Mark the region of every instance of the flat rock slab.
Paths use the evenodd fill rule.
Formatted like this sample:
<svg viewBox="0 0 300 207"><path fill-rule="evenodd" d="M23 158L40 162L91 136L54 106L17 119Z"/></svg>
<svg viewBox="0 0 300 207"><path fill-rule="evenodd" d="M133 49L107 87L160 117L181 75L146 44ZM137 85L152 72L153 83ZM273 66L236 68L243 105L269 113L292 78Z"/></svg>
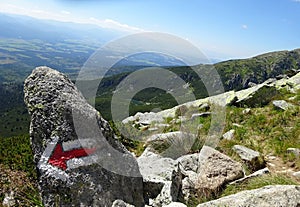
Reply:
<svg viewBox="0 0 300 207"><path fill-rule="evenodd" d="M114 200L120 199L135 206L144 206L143 191L143 184L141 175L136 160L115 137L107 121L105 121L95 109L89 105L73 83L64 75L54 70L47 67L39 67L34 70L30 76L26 79L24 84L25 102L31 116L30 132L32 149L34 154L34 161L37 167L40 192L41 192L43 204L47 206L111 206Z"/></svg>
<svg viewBox="0 0 300 207"><path fill-rule="evenodd" d="M260 153L258 152L243 146L239 145L234 145L232 149L238 154L241 158L242 159L246 161L252 162L254 159L258 159L260 155Z"/></svg>
<svg viewBox="0 0 300 207"><path fill-rule="evenodd" d="M232 195L221 198L217 200L212 201L198 205L197 207L240 207L242 206L253 207L300 207L300 186L288 185L276 185L274 186L268 186L258 189L245 191Z"/></svg>

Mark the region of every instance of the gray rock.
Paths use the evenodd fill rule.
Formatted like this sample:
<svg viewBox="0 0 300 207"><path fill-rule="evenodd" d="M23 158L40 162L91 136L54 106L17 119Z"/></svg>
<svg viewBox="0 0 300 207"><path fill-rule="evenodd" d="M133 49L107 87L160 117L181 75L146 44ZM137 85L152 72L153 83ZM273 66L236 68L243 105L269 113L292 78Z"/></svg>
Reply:
<svg viewBox="0 0 300 207"><path fill-rule="evenodd" d="M210 109L210 105L208 103L204 103L199 106L199 110L204 111L209 111Z"/></svg>
<svg viewBox="0 0 300 207"><path fill-rule="evenodd" d="M114 200L120 199L136 206L144 206L143 191L143 181L136 160L115 137L112 130L109 125L94 108L90 106L72 82L64 75L47 67L39 67L34 70L30 76L26 79L24 84L25 102L29 110L31 117L30 133L32 149L34 154L34 161L37 167L38 173L39 187L44 205L47 206L111 206Z"/></svg>
<svg viewBox="0 0 300 207"><path fill-rule="evenodd" d="M222 139L229 140L235 139L234 138L235 130L233 129L227 132L222 136L224 138Z"/></svg>
<svg viewBox="0 0 300 207"><path fill-rule="evenodd" d="M16 201L14 196L14 192L12 191L11 190L10 194L5 194L5 195L4 199L2 203L3 207L12 207L16 205Z"/></svg>
<svg viewBox="0 0 300 207"><path fill-rule="evenodd" d="M171 139L182 138L184 135L184 133L180 131L175 131L177 132L173 132L163 133L151 135L148 139L147 137L147 142L160 141L165 141L169 139Z"/></svg>
<svg viewBox="0 0 300 207"><path fill-rule="evenodd" d="M201 204L196 207L239 207L243 206L252 207L298 207L300 204L300 186L288 185L276 185L274 186L267 186L259 189L243 191L239 193L221 198L220 199Z"/></svg>
<svg viewBox="0 0 300 207"><path fill-rule="evenodd" d="M288 103L284 100L276 100L272 102L274 107L277 109L286 111L286 110L290 109L294 107L292 104Z"/></svg>
<svg viewBox="0 0 300 207"><path fill-rule="evenodd" d="M155 124L155 127L162 128L167 128L171 126L168 124Z"/></svg>
<svg viewBox="0 0 300 207"><path fill-rule="evenodd" d="M287 153L293 154L297 157L299 157L300 155L300 149L296 148L288 148L287 151Z"/></svg>
<svg viewBox="0 0 300 207"><path fill-rule="evenodd" d="M112 205L112 207L134 207L134 206L124 202L125 201L119 200L115 200Z"/></svg>
<svg viewBox="0 0 300 207"><path fill-rule="evenodd" d="M233 160L229 157L223 154L218 151L207 146L204 146L200 153L200 165L197 184L196 183L196 188L199 194L202 195L213 194L218 193L221 187L228 183L243 177L244 175L243 170L241 164Z"/></svg>
<svg viewBox="0 0 300 207"><path fill-rule="evenodd" d="M292 175L295 177L300 178L300 171L298 172L294 172Z"/></svg>
<svg viewBox="0 0 300 207"><path fill-rule="evenodd" d="M249 108L247 108L243 110L242 113L246 115L251 113L251 109Z"/></svg>
<svg viewBox="0 0 300 207"><path fill-rule="evenodd" d="M158 122L160 123L164 121L163 116L162 117L159 113L149 112L143 113L139 112L135 115L127 118L122 121L123 124L126 124L130 122L136 122L145 125L149 125L154 122Z"/></svg>
<svg viewBox="0 0 300 207"><path fill-rule="evenodd" d="M252 87L257 86L257 83L249 82L248 85L248 87Z"/></svg>
<svg viewBox="0 0 300 207"><path fill-rule="evenodd" d="M230 104L240 107L248 106L249 107L258 107L263 106L269 103L278 93L278 92L275 86L261 84L256 86L255 86L247 90L239 91L236 93L238 96L237 100Z"/></svg>
<svg viewBox="0 0 300 207"><path fill-rule="evenodd" d="M211 115L211 112L204 112L202 113L192 114L191 118L192 120L196 118L203 117L207 117Z"/></svg>
<svg viewBox="0 0 300 207"><path fill-rule="evenodd" d="M150 148L146 148L142 155L137 159L144 182L144 193L147 200L152 200L151 205L157 207L163 206L177 200L180 192L182 179L182 175L178 167L177 161L170 158L163 157L153 152L152 152Z"/></svg>
<svg viewBox="0 0 300 207"><path fill-rule="evenodd" d="M182 181L182 192L183 198L187 203L190 199L190 198L194 196L196 192L196 186L198 182L198 174L192 171L188 171L184 172L185 176L186 176Z"/></svg>
<svg viewBox="0 0 300 207"><path fill-rule="evenodd" d="M243 146L239 145L235 145L234 144L233 149L241 158L242 159L246 161L252 162L253 160L258 158L260 155L260 153L258 152Z"/></svg>
<svg viewBox="0 0 300 207"><path fill-rule="evenodd" d="M245 161L252 170L257 170L261 169L265 167L265 165L264 161L259 152L253 150L243 146L239 145L234 145L232 149L241 157L241 159Z"/></svg>
<svg viewBox="0 0 300 207"><path fill-rule="evenodd" d="M168 205L164 207L187 207L185 204L177 202L173 202Z"/></svg>
<svg viewBox="0 0 300 207"><path fill-rule="evenodd" d="M200 157L199 153L195 153L193 154L185 155L181 157L176 160L179 164L180 162L180 167L182 167L184 171L190 171L197 172L199 167L199 155Z"/></svg>

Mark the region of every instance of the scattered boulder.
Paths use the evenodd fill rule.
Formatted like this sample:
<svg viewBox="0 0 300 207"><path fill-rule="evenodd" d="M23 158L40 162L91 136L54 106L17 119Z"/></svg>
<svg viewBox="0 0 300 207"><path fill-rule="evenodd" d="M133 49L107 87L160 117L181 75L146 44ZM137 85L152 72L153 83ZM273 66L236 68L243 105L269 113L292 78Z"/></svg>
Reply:
<svg viewBox="0 0 300 207"><path fill-rule="evenodd" d="M243 191L233 195L228 196L215 200L206 203L200 204L196 207L218 207L222 206L227 207L239 207L243 206L252 207L283 207L283 206L290 207L300 207L300 186L288 185L276 185L274 186L267 186L259 189Z"/></svg>
<svg viewBox="0 0 300 207"><path fill-rule="evenodd" d="M128 124L126 123L132 122L139 123L143 125L149 125L154 122L163 122L164 120L162 116L160 114L152 112L147 112L143 113L139 112L136 115L132 116L131 116L127 118L122 121L123 124Z"/></svg>
<svg viewBox="0 0 300 207"><path fill-rule="evenodd" d="M161 206L166 205L172 202L177 200L180 193L182 179L182 175L179 169L176 161L170 158L163 157L153 152L152 152L150 148L146 148L142 155L137 159L144 182L144 193L146 201L149 204L153 206Z"/></svg>
<svg viewBox="0 0 300 207"><path fill-rule="evenodd" d="M243 170L241 164L233 160L229 157L225 155L214 149L204 145L200 153L200 165L197 183L196 184L196 189L199 195L207 196L217 194L222 187L226 184L233 181L243 177L244 175Z"/></svg>
<svg viewBox="0 0 300 207"><path fill-rule="evenodd" d="M276 100L272 102L274 107L279 110L283 110L285 111L294 107L292 104L288 103L284 100Z"/></svg>
<svg viewBox="0 0 300 207"><path fill-rule="evenodd" d="M255 171L256 170L263 169L261 168L265 167L265 163L259 152L253 150L243 146L239 145L234 145L232 149L239 155L241 159L245 161L248 166L253 170Z"/></svg>
<svg viewBox="0 0 300 207"><path fill-rule="evenodd" d="M223 139L227 140L231 140L234 139L235 130L233 129L229 131L224 134L223 134L222 138L223 136Z"/></svg>
<svg viewBox="0 0 300 207"><path fill-rule="evenodd" d="M64 75L54 70L47 67L37 67L25 81L24 85L25 101L31 116L30 134L31 140L31 144L34 155L34 161L37 167L39 184L42 200L45 206L111 206L115 200L120 199L137 207L144 206L143 189L143 181L136 160L116 138L112 130L109 125L92 106L90 106L72 82Z"/></svg>

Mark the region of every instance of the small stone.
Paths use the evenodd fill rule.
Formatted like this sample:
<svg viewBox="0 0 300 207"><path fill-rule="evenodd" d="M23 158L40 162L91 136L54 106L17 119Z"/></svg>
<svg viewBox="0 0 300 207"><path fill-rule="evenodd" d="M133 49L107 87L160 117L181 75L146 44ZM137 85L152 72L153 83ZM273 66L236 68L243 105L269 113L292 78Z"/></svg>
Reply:
<svg viewBox="0 0 300 207"><path fill-rule="evenodd" d="M236 123L233 123L233 126L240 128L244 126L241 125Z"/></svg>
<svg viewBox="0 0 300 207"><path fill-rule="evenodd" d="M135 207L132 205L128 204L121 200L117 200L113 202L112 207Z"/></svg>
<svg viewBox="0 0 300 207"><path fill-rule="evenodd" d="M288 148L287 151L287 153L293 154L297 157L299 157L300 155L300 149L296 148Z"/></svg>
<svg viewBox="0 0 300 207"><path fill-rule="evenodd" d="M298 172L293 173L293 176L299 178L300 178L300 171Z"/></svg>
<svg viewBox="0 0 300 207"><path fill-rule="evenodd" d="M229 140L232 140L234 138L235 130L233 129L229 131L224 134L223 135L223 139L231 141Z"/></svg>
<svg viewBox="0 0 300 207"><path fill-rule="evenodd" d="M251 109L249 108L244 109L242 112L245 116L246 115L251 113Z"/></svg>
<svg viewBox="0 0 300 207"><path fill-rule="evenodd" d="M209 111L210 109L210 107L208 103L204 103L199 106L199 110L204 111Z"/></svg>
<svg viewBox="0 0 300 207"><path fill-rule="evenodd" d="M171 204L164 206L167 207L187 207L185 204L177 202L174 202L170 203Z"/></svg>
<svg viewBox="0 0 300 207"><path fill-rule="evenodd" d="M14 197L14 193L12 190L9 195L7 194L6 193L3 201L2 204L4 207L10 207L15 206L16 202Z"/></svg>
<svg viewBox="0 0 300 207"><path fill-rule="evenodd" d="M193 114L191 117L192 120L199 117L207 117L211 115L211 112L205 112L201 113Z"/></svg>

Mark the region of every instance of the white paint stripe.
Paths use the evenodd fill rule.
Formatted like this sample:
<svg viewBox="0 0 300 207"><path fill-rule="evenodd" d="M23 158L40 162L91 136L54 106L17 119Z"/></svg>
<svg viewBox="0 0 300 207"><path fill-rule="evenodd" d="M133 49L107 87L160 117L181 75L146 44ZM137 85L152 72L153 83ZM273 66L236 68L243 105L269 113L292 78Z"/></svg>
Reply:
<svg viewBox="0 0 300 207"><path fill-rule="evenodd" d="M41 156L40 160L38 164L38 167L39 169L42 164L47 164L48 161L55 147L56 146L59 139L58 137L53 137L51 142L49 143L48 144L46 148Z"/></svg>
<svg viewBox="0 0 300 207"><path fill-rule="evenodd" d="M97 155L91 155L91 156L80 158L75 158L68 161L67 162L68 169L75 169L82 166L86 166L91 165L97 163L99 158L98 157Z"/></svg>
<svg viewBox="0 0 300 207"><path fill-rule="evenodd" d="M92 148L96 146L96 141L93 139L77 139L79 140L74 140L66 142L63 142L62 145L64 151L69 151L74 149L85 148Z"/></svg>
<svg viewBox="0 0 300 207"><path fill-rule="evenodd" d="M64 172L64 171L53 166L48 163L49 158L51 155L59 139L58 137L53 137L51 142L49 143L44 151L44 153L42 154L38 164L38 168L42 171L48 176L55 177L53 178L59 179L65 181L69 178L68 174Z"/></svg>

